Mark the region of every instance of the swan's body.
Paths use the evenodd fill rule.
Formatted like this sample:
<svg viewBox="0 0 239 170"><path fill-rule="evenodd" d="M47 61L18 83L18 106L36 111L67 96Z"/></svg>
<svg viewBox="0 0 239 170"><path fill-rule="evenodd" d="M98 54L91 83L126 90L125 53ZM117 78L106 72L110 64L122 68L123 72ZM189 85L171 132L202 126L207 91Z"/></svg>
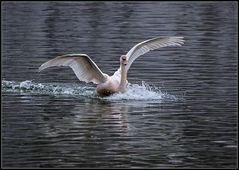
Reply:
<svg viewBox="0 0 239 170"><path fill-rule="evenodd" d="M120 57L120 68L111 76L108 75L102 72L98 67L91 59L88 55L84 54L69 54L57 57L53 59L46 62L39 67L39 71L40 71L49 67L56 66L70 66L80 81L91 82L97 84L96 90L99 95L109 95L118 92L125 92L127 89L127 73L131 65L135 59L151 50L154 50L162 47L171 46L180 46L184 43L183 37L158 37L151 39L147 40L135 45L127 54Z"/></svg>

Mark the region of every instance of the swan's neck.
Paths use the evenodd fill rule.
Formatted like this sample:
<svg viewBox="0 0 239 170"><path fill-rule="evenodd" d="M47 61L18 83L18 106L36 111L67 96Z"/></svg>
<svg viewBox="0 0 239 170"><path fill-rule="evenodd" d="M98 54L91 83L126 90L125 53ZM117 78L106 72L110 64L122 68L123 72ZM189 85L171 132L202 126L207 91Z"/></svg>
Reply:
<svg viewBox="0 0 239 170"><path fill-rule="evenodd" d="M126 91L127 81L127 73L126 66L122 64L120 66L121 74L121 76L120 81L119 88L121 92L125 92Z"/></svg>

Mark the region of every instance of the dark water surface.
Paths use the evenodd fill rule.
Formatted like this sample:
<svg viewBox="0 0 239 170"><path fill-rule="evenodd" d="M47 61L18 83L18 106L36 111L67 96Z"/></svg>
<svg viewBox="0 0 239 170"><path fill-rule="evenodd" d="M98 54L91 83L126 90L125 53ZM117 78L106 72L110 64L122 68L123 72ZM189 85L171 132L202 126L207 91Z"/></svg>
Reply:
<svg viewBox="0 0 239 170"><path fill-rule="evenodd" d="M170 2L44 2L40 3L16 2L4 2L2 8L2 51L2 166L10 168L15 167L27 168L31 167L76 168L137 168L189 167L200 168L237 168L237 113L238 109L237 100L237 52L238 39L237 27L237 15L238 7L236 2ZM52 68L39 73L38 68L42 63L56 56L69 53L85 53L92 57L102 71L111 75L116 71L119 65L119 56L126 53L131 47L137 43L156 36L185 36L185 44L181 47L169 47L148 53L135 61L129 72L128 79L131 84L129 91L125 94L119 94L109 97L103 98L96 95L93 84L87 84L79 81L70 68Z"/></svg>

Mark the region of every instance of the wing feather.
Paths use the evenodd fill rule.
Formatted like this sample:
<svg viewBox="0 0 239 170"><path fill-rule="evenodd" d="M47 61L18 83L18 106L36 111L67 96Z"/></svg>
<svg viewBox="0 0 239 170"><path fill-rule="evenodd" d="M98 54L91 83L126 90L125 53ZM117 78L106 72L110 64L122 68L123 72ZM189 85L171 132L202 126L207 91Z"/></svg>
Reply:
<svg viewBox="0 0 239 170"><path fill-rule="evenodd" d="M179 37L175 36L176 37L158 37L147 40L137 44L132 48L130 50L126 55L128 62L127 66L126 67L127 71L128 71L130 67L134 60L135 60L140 56L152 50L153 50L164 47L171 46L181 46L184 42L183 37Z"/></svg>
<svg viewBox="0 0 239 170"><path fill-rule="evenodd" d="M97 84L105 82L105 79L104 74L93 61L88 55L84 54L69 54L65 55L59 56L42 64L39 68L39 71L41 71L47 68L55 66L67 66L71 67L74 72L80 81L91 82Z"/></svg>

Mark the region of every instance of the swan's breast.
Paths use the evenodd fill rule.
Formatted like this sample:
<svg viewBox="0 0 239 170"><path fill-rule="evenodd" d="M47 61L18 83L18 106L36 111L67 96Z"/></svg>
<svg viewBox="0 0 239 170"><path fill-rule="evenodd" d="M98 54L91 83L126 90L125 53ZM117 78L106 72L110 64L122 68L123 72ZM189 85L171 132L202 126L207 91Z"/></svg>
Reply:
<svg viewBox="0 0 239 170"><path fill-rule="evenodd" d="M99 95L106 96L110 95L114 93L118 92L119 83L120 82L116 80L111 78L112 77L109 77L106 82L102 83L97 85L96 90Z"/></svg>

